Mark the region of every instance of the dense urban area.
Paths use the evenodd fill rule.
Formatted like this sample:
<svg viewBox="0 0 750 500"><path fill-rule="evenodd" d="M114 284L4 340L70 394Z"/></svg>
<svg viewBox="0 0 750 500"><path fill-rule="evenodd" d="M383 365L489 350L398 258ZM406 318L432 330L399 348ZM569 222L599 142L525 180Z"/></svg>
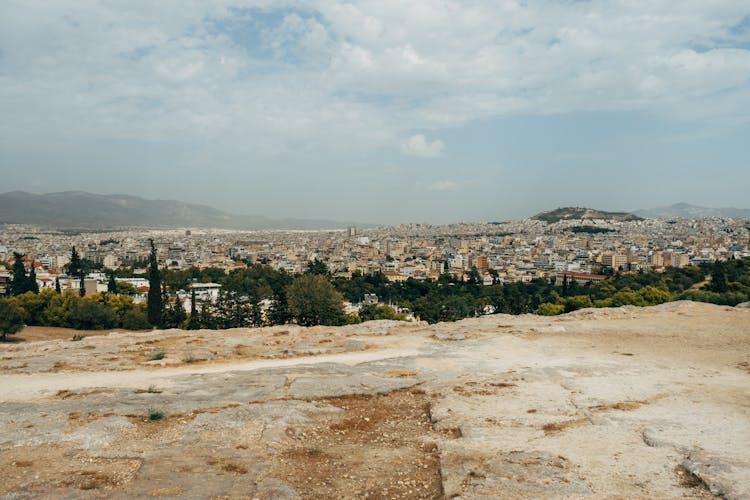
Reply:
<svg viewBox="0 0 750 500"><path fill-rule="evenodd" d="M665 220L615 217L610 219L535 218L518 221L440 225L414 224L378 228L319 231L251 231L123 228L105 231L52 229L25 225L5 225L0 232L0 294L15 296L2 301L27 323L83 329L171 327L188 328L225 328L294 322L304 325L353 323L369 319L419 319L434 322L495 313L554 315L586 307L656 304L682 298L731 305L750 300L750 220L714 218ZM148 293L155 283L160 293Z"/></svg>

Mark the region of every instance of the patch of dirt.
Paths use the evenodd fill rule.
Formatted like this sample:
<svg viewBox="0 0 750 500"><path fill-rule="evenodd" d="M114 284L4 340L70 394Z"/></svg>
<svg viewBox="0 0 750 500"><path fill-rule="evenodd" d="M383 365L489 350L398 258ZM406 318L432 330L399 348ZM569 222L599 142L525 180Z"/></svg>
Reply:
<svg viewBox="0 0 750 500"><path fill-rule="evenodd" d="M15 341L20 342L32 342L54 340L70 340L76 335L81 335L85 337L107 335L113 332L144 333L149 331L143 330L138 331L134 330L113 329L101 330L77 330L68 328L56 327L30 326L26 326L19 332L12 336Z"/></svg>
<svg viewBox="0 0 750 500"><path fill-rule="evenodd" d="M715 498L715 496L711 494L710 490L702 479L697 476L681 465L677 465L674 469L674 471L678 484L689 491L689 495L694 498Z"/></svg>
<svg viewBox="0 0 750 500"><path fill-rule="evenodd" d="M467 381L462 385L454 386L452 390L454 392L464 396L486 396L498 394L498 389L504 389L514 387L516 387L516 384L511 382L485 382Z"/></svg>
<svg viewBox="0 0 750 500"><path fill-rule="evenodd" d="M613 410L626 411L630 411L635 410L641 407L645 403L637 401L624 401L610 404L602 405L598 405L589 407L589 411L590 410L598 412L603 412Z"/></svg>
<svg viewBox="0 0 750 500"><path fill-rule="evenodd" d="M388 370L385 370L383 373L386 375L401 377L412 377L417 375L418 373L417 371L404 369L392 369Z"/></svg>
<svg viewBox="0 0 750 500"><path fill-rule="evenodd" d="M368 396L357 395L319 400L318 404L331 405L343 410L320 420L315 425L298 430L292 437L295 442L274 458L270 477L277 477L292 484L302 498L443 498L442 485L439 471L438 452L434 441L438 436L432 428L429 415L429 401L423 391L399 390L387 394Z"/></svg>
<svg viewBox="0 0 750 500"><path fill-rule="evenodd" d="M207 463L212 466L218 471L236 474L245 474L248 472L248 468L236 459L225 457L212 457L208 459Z"/></svg>
<svg viewBox="0 0 750 500"><path fill-rule="evenodd" d="M54 398L61 399L80 399L91 395L98 394L105 394L112 393L112 390L100 389L97 389L89 391L77 391L61 390L57 392L54 396Z"/></svg>
<svg viewBox="0 0 750 500"><path fill-rule="evenodd" d="M590 420L587 418L577 418L579 419L574 419L558 422L549 423L542 426L542 430L547 434L557 433L569 428L583 426L589 424Z"/></svg>
<svg viewBox="0 0 750 500"><path fill-rule="evenodd" d="M48 492L44 497L50 497L49 492L58 488L81 490L110 490L131 481L142 464L140 460L131 458L106 458L89 456L82 452L76 451L72 445L45 445L41 446L26 446L11 448L0 452L0 466L3 471L3 479L0 483L0 495L12 492L16 495L20 494L25 497L24 493L35 496L42 492Z"/></svg>
<svg viewBox="0 0 750 500"><path fill-rule="evenodd" d="M150 490L145 494L150 497L167 497L178 496L184 493L184 490L181 488L160 488L156 489Z"/></svg>

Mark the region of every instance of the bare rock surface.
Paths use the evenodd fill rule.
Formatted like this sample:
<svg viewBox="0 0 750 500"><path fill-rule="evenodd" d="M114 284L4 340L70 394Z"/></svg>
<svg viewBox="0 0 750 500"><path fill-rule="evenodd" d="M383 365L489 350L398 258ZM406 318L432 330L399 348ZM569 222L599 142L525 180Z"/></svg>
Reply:
<svg viewBox="0 0 750 500"><path fill-rule="evenodd" d="M181 332L115 333L75 341L63 340L0 344L0 466L4 472L0 495L7 498L141 498L145 497L220 498L705 498L750 498L750 310L679 301L651 308L588 309L557 317L494 315L447 324L428 325L378 321L339 328L277 327L251 330ZM152 359L155 349L164 349L161 359Z"/></svg>

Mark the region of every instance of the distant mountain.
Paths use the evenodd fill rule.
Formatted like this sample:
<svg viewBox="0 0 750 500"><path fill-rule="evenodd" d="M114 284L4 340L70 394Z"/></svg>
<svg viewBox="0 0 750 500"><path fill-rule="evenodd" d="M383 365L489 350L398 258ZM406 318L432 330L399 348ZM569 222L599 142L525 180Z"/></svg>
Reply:
<svg viewBox="0 0 750 500"><path fill-rule="evenodd" d="M39 195L21 191L0 194L0 223L15 223L57 227L105 228L122 227L206 227L236 229L327 229L342 228L353 223L326 220L276 219L255 215L233 215L205 205L193 204L172 200L150 200L134 196L122 195L102 195L79 191L71 191Z"/></svg>
<svg viewBox="0 0 750 500"><path fill-rule="evenodd" d="M582 207L563 207L550 211L539 213L530 218L543 221L550 223L554 223L563 220L596 219L612 220L617 221L633 221L642 220L641 217L630 213L620 212L608 212Z"/></svg>
<svg viewBox="0 0 750 500"><path fill-rule="evenodd" d="M750 218L750 209L740 209L731 207L725 208L714 208L698 206L685 203L678 203L670 206L660 207L635 211L635 213L643 217L652 218L684 218L689 219L709 217Z"/></svg>

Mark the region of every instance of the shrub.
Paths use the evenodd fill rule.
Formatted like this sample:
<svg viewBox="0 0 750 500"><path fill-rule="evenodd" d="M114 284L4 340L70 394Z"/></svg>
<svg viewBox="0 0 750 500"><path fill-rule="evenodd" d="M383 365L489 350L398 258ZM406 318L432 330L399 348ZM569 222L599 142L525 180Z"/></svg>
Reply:
<svg viewBox="0 0 750 500"><path fill-rule="evenodd" d="M163 419L165 416L164 412L154 409L149 409L148 412L148 420L153 421L157 421Z"/></svg>
<svg viewBox="0 0 750 500"><path fill-rule="evenodd" d="M149 355L149 359L153 361L154 360L160 360L164 359L165 355L165 353L164 349L156 349Z"/></svg>
<svg viewBox="0 0 750 500"><path fill-rule="evenodd" d="M561 304L549 303L549 302L540 305L534 312L536 315L551 316L562 314L565 310L565 306Z"/></svg>

